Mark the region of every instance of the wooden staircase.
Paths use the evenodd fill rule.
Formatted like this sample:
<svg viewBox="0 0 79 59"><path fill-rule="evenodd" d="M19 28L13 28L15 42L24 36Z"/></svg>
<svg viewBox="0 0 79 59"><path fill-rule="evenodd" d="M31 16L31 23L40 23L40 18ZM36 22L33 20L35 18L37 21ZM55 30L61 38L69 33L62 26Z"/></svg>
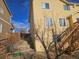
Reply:
<svg viewBox="0 0 79 59"><path fill-rule="evenodd" d="M69 54L70 54L75 51L78 50L79 50L79 24L77 22L74 26L74 28L72 29L69 28L60 35L59 35L57 39L58 39L62 40L60 41L56 44L57 50L59 53L58 55L60 55L64 53Z"/></svg>

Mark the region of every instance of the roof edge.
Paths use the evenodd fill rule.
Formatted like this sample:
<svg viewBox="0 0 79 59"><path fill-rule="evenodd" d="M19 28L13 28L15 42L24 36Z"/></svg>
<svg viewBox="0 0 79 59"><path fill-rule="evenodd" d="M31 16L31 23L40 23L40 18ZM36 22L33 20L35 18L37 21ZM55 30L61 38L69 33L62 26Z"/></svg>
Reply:
<svg viewBox="0 0 79 59"><path fill-rule="evenodd" d="M72 5L79 5L79 3L68 2L67 0L59 0L67 4Z"/></svg>
<svg viewBox="0 0 79 59"><path fill-rule="evenodd" d="M11 13L5 0L3 0L4 3L10 15L11 16L13 15Z"/></svg>

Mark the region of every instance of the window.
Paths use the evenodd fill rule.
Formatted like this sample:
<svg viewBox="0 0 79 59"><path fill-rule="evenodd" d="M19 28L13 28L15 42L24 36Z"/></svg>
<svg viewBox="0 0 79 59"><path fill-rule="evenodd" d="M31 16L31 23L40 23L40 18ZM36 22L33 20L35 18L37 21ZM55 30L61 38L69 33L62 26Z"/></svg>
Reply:
<svg viewBox="0 0 79 59"><path fill-rule="evenodd" d="M3 8L0 6L0 13L4 14Z"/></svg>
<svg viewBox="0 0 79 59"><path fill-rule="evenodd" d="M45 21L45 26L47 27L51 27L53 25L53 21L52 18L46 18Z"/></svg>
<svg viewBox="0 0 79 59"><path fill-rule="evenodd" d="M47 9L49 9L49 3L43 3L41 4L42 8Z"/></svg>
<svg viewBox="0 0 79 59"><path fill-rule="evenodd" d="M77 23L79 23L79 18L77 18Z"/></svg>
<svg viewBox="0 0 79 59"><path fill-rule="evenodd" d="M0 24L0 34L2 31L2 24Z"/></svg>
<svg viewBox="0 0 79 59"><path fill-rule="evenodd" d="M64 10L70 10L70 6L68 5L64 5Z"/></svg>
<svg viewBox="0 0 79 59"><path fill-rule="evenodd" d="M65 19L66 18L60 18L59 20L60 26L66 26Z"/></svg>

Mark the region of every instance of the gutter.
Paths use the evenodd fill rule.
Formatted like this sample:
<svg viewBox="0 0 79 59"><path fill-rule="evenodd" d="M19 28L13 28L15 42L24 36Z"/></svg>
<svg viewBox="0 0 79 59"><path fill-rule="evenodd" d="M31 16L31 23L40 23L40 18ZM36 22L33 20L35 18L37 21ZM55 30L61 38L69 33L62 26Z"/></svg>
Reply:
<svg viewBox="0 0 79 59"><path fill-rule="evenodd" d="M4 3L11 17L11 13L5 0L3 0Z"/></svg>
<svg viewBox="0 0 79 59"><path fill-rule="evenodd" d="M6 8L7 8L8 11L11 19L12 15L10 9L9 9L7 4L5 0L3 0L4 3ZM10 23L1 18L0 19L1 20L7 24L10 25L11 28L14 28L14 26Z"/></svg>
<svg viewBox="0 0 79 59"><path fill-rule="evenodd" d="M59 0L69 5L75 5L79 6L79 3L69 2L66 0Z"/></svg>

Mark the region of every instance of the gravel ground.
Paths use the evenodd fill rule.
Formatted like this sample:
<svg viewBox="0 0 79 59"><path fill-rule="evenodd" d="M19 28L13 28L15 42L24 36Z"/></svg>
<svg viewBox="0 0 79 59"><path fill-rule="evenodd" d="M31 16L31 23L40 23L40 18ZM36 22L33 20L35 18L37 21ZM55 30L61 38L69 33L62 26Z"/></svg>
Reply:
<svg viewBox="0 0 79 59"><path fill-rule="evenodd" d="M73 58L74 57L77 59L79 59L79 50L72 53Z"/></svg>
<svg viewBox="0 0 79 59"><path fill-rule="evenodd" d="M14 49L17 51L19 51L23 53L23 55L21 56L13 57L12 55L8 55L10 56L6 59L47 59L46 54L43 52L36 52L32 49L30 47L26 41L22 40L18 41L15 45L14 43ZM73 52L71 56L69 55L64 54L59 57L59 59L79 59L79 51L74 51L76 52ZM51 59L55 59L55 55L51 52L49 54L51 58ZM1 57L0 59L2 59ZM4 57L3 59L5 59Z"/></svg>

